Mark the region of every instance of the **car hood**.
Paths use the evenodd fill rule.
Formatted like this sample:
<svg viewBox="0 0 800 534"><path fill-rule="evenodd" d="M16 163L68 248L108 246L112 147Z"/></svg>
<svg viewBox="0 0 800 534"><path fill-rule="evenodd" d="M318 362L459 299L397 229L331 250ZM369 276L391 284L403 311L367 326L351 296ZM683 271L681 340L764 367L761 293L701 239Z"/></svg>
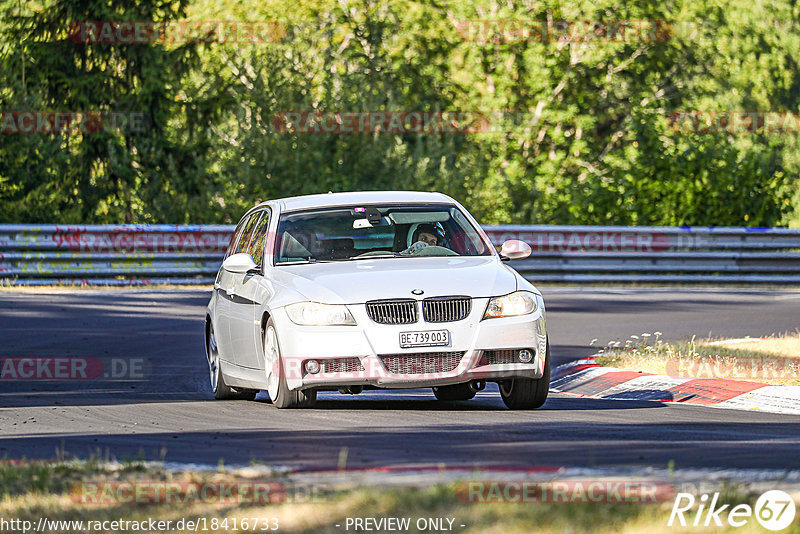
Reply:
<svg viewBox="0 0 800 534"><path fill-rule="evenodd" d="M450 257L392 258L278 266L271 269L271 274L275 281L294 290L312 301L336 304L358 304L377 299L400 298L415 298L411 290L423 290L416 298L452 295L468 295L472 297L486 297L506 294L517 290L517 282L513 271L493 256L476 257Z"/></svg>

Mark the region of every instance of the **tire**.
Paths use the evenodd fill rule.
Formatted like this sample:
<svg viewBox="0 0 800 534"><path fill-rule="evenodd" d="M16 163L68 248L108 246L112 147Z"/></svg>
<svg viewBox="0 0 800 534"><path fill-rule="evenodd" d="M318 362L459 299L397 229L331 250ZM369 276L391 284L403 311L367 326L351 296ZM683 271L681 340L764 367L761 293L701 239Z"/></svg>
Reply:
<svg viewBox="0 0 800 534"><path fill-rule="evenodd" d="M221 370L218 348L216 341L213 325L210 320L207 327L206 342L206 353L210 376L210 384L215 399L220 400L252 400L255 398L257 391L249 389L235 389L227 385L225 381L224 375Z"/></svg>
<svg viewBox="0 0 800 534"><path fill-rule="evenodd" d="M538 379L518 378L498 383L503 402L509 409L516 410L527 410L539 408L546 402L549 391L550 381L550 349L548 340L546 347L546 351L544 371L542 377Z"/></svg>
<svg viewBox="0 0 800 534"><path fill-rule="evenodd" d="M316 402L317 393L316 390L290 390L287 385L285 378L285 371L282 360L280 356L280 346L272 319L270 318L266 323L264 331L265 366L269 367L268 361L276 361L276 365L272 366L278 373L277 390L275 397L271 399L274 406L281 409L304 408L311 408ZM268 360L266 352L275 350L275 354ZM270 343L270 339L274 339L274 345Z"/></svg>
<svg viewBox="0 0 800 534"><path fill-rule="evenodd" d="M475 397L476 393L471 387L469 383L464 383L462 384L458 384L446 386L433 387L433 392L437 399L441 401L464 401L469 400Z"/></svg>

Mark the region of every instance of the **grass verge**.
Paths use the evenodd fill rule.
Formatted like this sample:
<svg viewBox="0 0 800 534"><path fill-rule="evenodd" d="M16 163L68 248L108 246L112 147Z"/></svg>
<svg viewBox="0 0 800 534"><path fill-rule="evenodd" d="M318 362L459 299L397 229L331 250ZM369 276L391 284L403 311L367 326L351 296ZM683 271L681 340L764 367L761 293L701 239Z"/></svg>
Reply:
<svg viewBox="0 0 800 534"><path fill-rule="evenodd" d="M718 378L759 382L774 385L800 386L800 333L771 336L765 339L730 343L720 340L691 341L679 343L664 343L659 339L660 333L654 335L646 334L629 338L623 346L621 342L610 342L595 361L601 365L648 373L701 378Z"/></svg>
<svg viewBox="0 0 800 534"><path fill-rule="evenodd" d="M85 503L80 496L87 484L108 483L118 489L127 483L171 483L184 488L191 482L196 484L225 482L231 484L252 482L252 478L220 472L188 472L176 473L134 462L113 468L92 462L49 463L2 461L0 465L0 517L29 521L36 525L43 516L49 520L50 532L66 532L99 531L85 528L88 521L170 521L176 526L180 520L200 522L206 526L196 529L204 532L263 531L262 526L277 527L280 532L303 533L339 533L355 529L346 529L347 518L409 518L411 527L403 532L430 532L428 519L443 519L451 531L469 533L500 532L510 534L536 531L546 533L566 532L612 534L662 531L666 527L673 502L671 498L655 504L621 503L471 503L464 497L463 483L456 482L421 488L388 488L374 487L342 490L302 491L303 498L297 498L296 489L288 488L285 499L278 503L266 504L197 501L192 499L164 504L140 499L136 502L120 502L134 493L109 492L115 499ZM721 503L745 503L753 506L758 495L727 485L721 493ZM759 532L757 525L743 528L715 528L715 532ZM54 527L52 521L84 521L84 528L74 524L62 529ZM668 530L678 532L701 532L690 523L686 528L674 527ZM796 522L785 532L800 533L800 525ZM170 532L190 532L193 528L173 528ZM425 528L416 528L419 519L426 520ZM106 527L105 531L126 531L122 528Z"/></svg>

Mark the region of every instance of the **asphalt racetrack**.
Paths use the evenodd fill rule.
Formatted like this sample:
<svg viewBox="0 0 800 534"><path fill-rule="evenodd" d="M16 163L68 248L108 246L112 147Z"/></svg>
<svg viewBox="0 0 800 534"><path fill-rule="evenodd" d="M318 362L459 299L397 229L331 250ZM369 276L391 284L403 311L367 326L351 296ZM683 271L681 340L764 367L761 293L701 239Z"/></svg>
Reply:
<svg viewBox="0 0 800 534"><path fill-rule="evenodd" d="M366 392L355 397L323 392L315 410L278 410L266 401L214 401L211 397L202 339L203 319L209 293L205 290L85 290L48 293L0 292L0 359L63 356L139 361L141 375L132 380L0 381L0 458L52 458L59 455L121 459L143 456L148 459L217 465L221 458L228 466L255 462L309 470L334 468L346 446L348 467L422 464L619 467L665 467L673 459L676 467L800 469L800 417L653 402L599 400L552 393L543 409L527 412L506 411L493 384L469 403L438 403L429 390ZM668 341L711 336L758 336L800 328L800 291L543 288L548 310L548 326L555 365L593 353L588 344L595 337L601 344L637 333L660 331Z"/></svg>

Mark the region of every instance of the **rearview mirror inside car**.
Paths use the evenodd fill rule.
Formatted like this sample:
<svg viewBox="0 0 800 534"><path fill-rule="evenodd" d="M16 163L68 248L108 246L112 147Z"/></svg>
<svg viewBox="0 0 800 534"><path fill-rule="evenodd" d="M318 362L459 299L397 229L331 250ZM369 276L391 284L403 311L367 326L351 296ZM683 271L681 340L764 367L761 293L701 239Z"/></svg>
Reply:
<svg viewBox="0 0 800 534"><path fill-rule="evenodd" d="M357 219L353 221L353 229L359 229L370 228L376 226L387 226L391 225L391 221L387 217L383 217L379 220L372 220L365 218L361 219Z"/></svg>

